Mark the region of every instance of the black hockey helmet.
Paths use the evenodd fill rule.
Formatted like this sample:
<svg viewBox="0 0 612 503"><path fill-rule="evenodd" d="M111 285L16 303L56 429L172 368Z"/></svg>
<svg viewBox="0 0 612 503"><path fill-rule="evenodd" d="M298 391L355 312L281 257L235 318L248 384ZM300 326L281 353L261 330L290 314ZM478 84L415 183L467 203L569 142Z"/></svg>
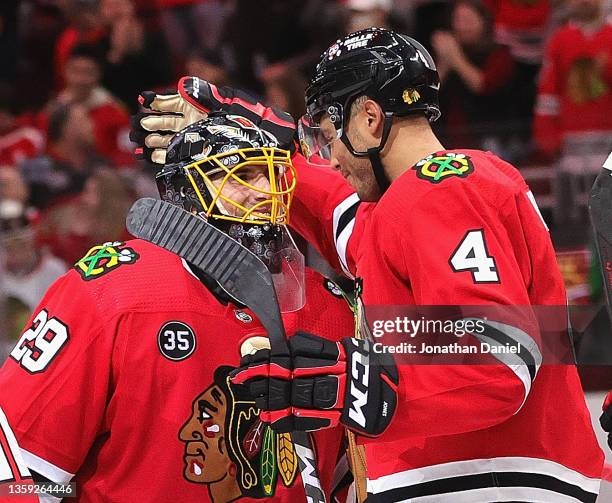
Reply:
<svg viewBox="0 0 612 503"><path fill-rule="evenodd" d="M248 118L216 112L178 132L170 141L167 151L166 164L156 176L157 186L162 199L200 216L251 250L274 272L279 266L274 255L286 245L287 233L284 225L288 222L290 206L296 180L295 171L290 159L290 152L278 148L276 137L254 125ZM249 193L248 200L237 200L238 195Z"/></svg>
<svg viewBox="0 0 612 503"><path fill-rule="evenodd" d="M314 75L306 91L306 105L307 113L300 122L299 133L302 146L307 156L316 154L329 159L329 145L335 139L341 139L354 156L371 157L378 180L376 164L380 162L378 154L385 146L393 117L414 114L423 114L431 123L439 118L438 92L440 84L439 76L433 59L427 50L413 38L382 28L369 28L350 34L337 41L322 54ZM351 106L355 99L365 94L380 105L386 116L381 145L366 152L356 152L345 134ZM322 116L327 116L335 129L335 137L323 136L318 128Z"/></svg>
<svg viewBox="0 0 612 503"><path fill-rule="evenodd" d="M165 167L155 176L162 199L181 206L186 210L198 214L213 223L217 221L243 222L257 224L285 224L288 220L288 212L295 183L295 174L288 151L279 149L276 137L254 125L249 119L216 111L204 119L188 126L174 136L168 145ZM248 208L223 192L229 184L249 189L258 194L256 203ZM263 175L268 182L258 186L253 185L252 180Z"/></svg>

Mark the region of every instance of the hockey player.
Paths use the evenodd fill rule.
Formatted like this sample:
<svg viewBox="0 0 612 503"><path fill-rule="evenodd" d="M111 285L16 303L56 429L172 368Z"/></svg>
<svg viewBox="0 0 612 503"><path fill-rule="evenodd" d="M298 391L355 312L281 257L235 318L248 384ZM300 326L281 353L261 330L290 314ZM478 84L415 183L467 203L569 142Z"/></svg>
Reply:
<svg viewBox="0 0 612 503"><path fill-rule="evenodd" d="M12 424L28 466L37 476L57 483L76 482L78 501L155 502L203 501L222 502L268 499L291 502L305 501L302 472L310 478L309 458L299 458L291 434L278 434L260 419L260 410L243 387L234 385L228 378L242 356L266 345L265 332L252 312L232 298L213 280L171 253L141 240L96 245L50 288L0 372L0 402ZM171 141L167 163L157 176L161 198L200 215L248 247L266 263L278 281L279 299L288 335L299 329L342 336L353 328L351 310L333 285L314 271L305 270L305 282L291 281L300 276L299 261L285 228L293 189L289 153L276 147L275 139L242 117L220 115L187 128ZM329 494L343 432L338 429L314 434L313 442L323 489ZM305 284L307 303L302 302Z"/></svg>
<svg viewBox="0 0 612 503"><path fill-rule="evenodd" d="M299 179L292 208L292 225L335 264L340 264L347 274L361 278L364 305L457 305L488 306L565 306L565 292L548 232L528 188L516 169L490 153L463 149L445 150L428 125L440 115L437 103L439 80L433 59L416 40L386 30L369 29L338 40L323 55L307 93L308 116L303 119L302 150L320 165L324 156L343 176L294 156ZM233 382L246 382L276 428L283 430L288 426L316 429L340 422L358 433L365 448L368 501L454 502L509 501L596 501L604 459L594 437L576 369L569 365L541 365L545 344L531 320L518 320L516 325L481 319L486 331L474 337L500 347L509 342L521 346L520 357L492 359L489 365L398 365L397 411L392 415L394 375L376 363L366 343L352 339L333 345L313 335L292 339L293 360L287 365L271 360L265 350L249 357ZM191 79L181 79L178 95L144 95L143 104L152 110L138 118L142 154L154 161L163 158L163 131L218 108L238 109L288 141L292 124L287 115L266 108L241 93ZM295 384L284 402L269 394L269 387L284 389L308 375L313 381L335 377L336 388L327 404L306 401Z"/></svg>

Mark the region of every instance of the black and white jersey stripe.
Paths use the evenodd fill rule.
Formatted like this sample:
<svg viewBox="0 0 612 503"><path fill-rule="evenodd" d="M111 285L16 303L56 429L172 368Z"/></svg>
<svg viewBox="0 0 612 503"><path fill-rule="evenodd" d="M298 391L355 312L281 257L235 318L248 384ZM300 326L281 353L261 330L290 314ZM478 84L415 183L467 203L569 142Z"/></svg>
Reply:
<svg viewBox="0 0 612 503"><path fill-rule="evenodd" d="M498 347L502 349L508 344L519 349L517 353L497 352L491 352L491 356L508 366L521 381L525 389L524 399L515 413L519 411L527 398L542 362L542 355L537 343L528 333L514 326L494 321L475 318L465 318L475 323L479 321L485 329L481 331L475 331L471 334L480 341L488 344L493 348Z"/></svg>
<svg viewBox="0 0 612 503"><path fill-rule="evenodd" d="M600 479L589 478L558 463L542 459L522 457L500 457L496 458L459 461L404 471L367 481L368 493L368 503L408 502L413 503L468 503L521 501L519 502L595 503L599 491Z"/></svg>
<svg viewBox="0 0 612 503"><path fill-rule="evenodd" d="M333 232L334 242L338 255L341 267L345 274L351 278L354 278L348 267L346 255L347 248L355 223L355 218L360 202L358 195L354 192L335 207L333 214Z"/></svg>

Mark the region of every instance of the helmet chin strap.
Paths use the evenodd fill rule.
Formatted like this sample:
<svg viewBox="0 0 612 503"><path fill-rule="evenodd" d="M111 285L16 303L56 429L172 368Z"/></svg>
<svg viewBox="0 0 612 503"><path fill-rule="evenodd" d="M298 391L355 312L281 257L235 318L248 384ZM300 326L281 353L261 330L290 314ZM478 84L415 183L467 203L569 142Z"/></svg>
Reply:
<svg viewBox="0 0 612 503"><path fill-rule="evenodd" d="M341 138L343 142L354 156L359 157L366 157L370 160L375 178L381 195L389 188L391 182L384 170L380 156L380 152L385 148L390 132L393 119L393 114L389 112L385 112L382 134L380 143L377 147L373 147L364 152L358 152L353 148L345 133Z"/></svg>

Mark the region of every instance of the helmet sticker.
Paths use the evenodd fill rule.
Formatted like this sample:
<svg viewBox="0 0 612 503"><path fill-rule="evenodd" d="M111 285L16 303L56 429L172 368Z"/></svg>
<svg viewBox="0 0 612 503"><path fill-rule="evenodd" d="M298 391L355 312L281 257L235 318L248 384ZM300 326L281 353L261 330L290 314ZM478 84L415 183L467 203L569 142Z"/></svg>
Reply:
<svg viewBox="0 0 612 503"><path fill-rule="evenodd" d="M343 53L343 48L347 51L349 51L367 46L370 40L374 38L377 34L377 33L373 31L353 36L342 40L337 40L327 51L327 59L331 60L339 56Z"/></svg>
<svg viewBox="0 0 612 503"><path fill-rule="evenodd" d="M332 45L328 50L328 59L331 60L341 54L340 41L338 41Z"/></svg>
<svg viewBox="0 0 612 503"><path fill-rule="evenodd" d="M369 40L373 38L375 33L371 32L349 38L343 41L343 45L345 46L347 50L351 50L362 47L367 46Z"/></svg>
<svg viewBox="0 0 612 503"><path fill-rule="evenodd" d="M192 133L186 133L185 136L185 140L186 142L195 143L203 140L199 133L195 132L190 132Z"/></svg>
<svg viewBox="0 0 612 503"><path fill-rule="evenodd" d="M417 173L417 177L428 181L435 184L442 182L446 178L454 176L464 178L474 171L474 167L469 156L459 153L449 153L438 155L433 154L418 162L413 168Z"/></svg>
<svg viewBox="0 0 612 503"><path fill-rule="evenodd" d="M420 94L417 90L412 88L408 88L403 91L402 98L405 103L410 104L416 103L420 98Z"/></svg>

